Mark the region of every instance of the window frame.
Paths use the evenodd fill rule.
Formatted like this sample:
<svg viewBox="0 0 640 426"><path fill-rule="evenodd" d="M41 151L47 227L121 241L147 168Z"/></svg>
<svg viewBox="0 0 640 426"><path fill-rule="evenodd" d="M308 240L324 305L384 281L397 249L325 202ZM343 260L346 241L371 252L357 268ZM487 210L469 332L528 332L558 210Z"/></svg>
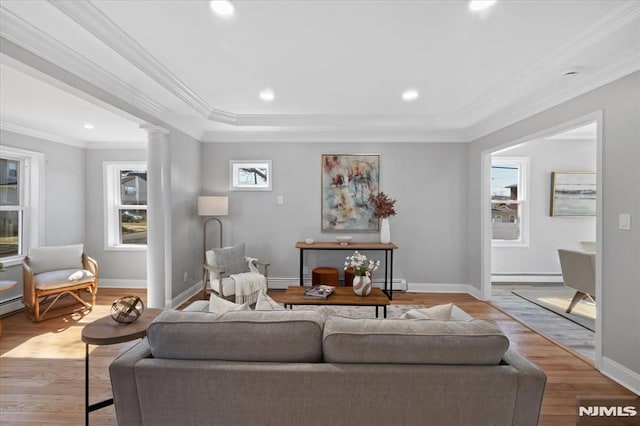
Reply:
<svg viewBox="0 0 640 426"><path fill-rule="evenodd" d="M20 211L19 219L18 246L18 254L0 258L5 267L20 265L31 247L40 246L44 230L43 196L44 192L44 154L39 152L1 145L0 150L0 157L10 160L19 162L18 180L18 197L19 201L18 206L0 206L1 211Z"/></svg>
<svg viewBox="0 0 640 426"><path fill-rule="evenodd" d="M122 170L144 170L148 172L147 161L129 161L125 162L115 161L108 161L103 163L104 176L105 210L104 228L105 232L104 239L104 247L105 251L146 251L148 246L148 239L146 244L121 243L120 222L119 210L148 210L148 199L146 205L136 205L122 204L120 197L120 175Z"/></svg>
<svg viewBox="0 0 640 426"><path fill-rule="evenodd" d="M507 164L517 164L519 168L518 193L518 199L509 203L518 205L520 231L518 239L514 240L494 239L492 232L491 239L491 243L492 247L530 247L530 212L528 198L530 183L530 161L529 157L516 156L510 157L504 156L491 156L491 169L494 165ZM490 203L491 209L494 201L492 197Z"/></svg>

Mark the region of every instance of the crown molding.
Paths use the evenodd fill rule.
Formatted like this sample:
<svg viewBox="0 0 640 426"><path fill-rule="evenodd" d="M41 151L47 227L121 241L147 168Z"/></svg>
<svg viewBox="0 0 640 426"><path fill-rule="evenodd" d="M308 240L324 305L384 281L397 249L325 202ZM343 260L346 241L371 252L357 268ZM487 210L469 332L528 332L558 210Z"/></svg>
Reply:
<svg viewBox="0 0 640 426"><path fill-rule="evenodd" d="M640 15L640 2L621 2L541 60L528 64L483 93L467 107L441 115L354 115L318 114L238 114L213 108L157 60L90 1L58 0L50 3L174 95L207 120L232 125L238 131L206 131L206 124L186 123L162 105L92 61L0 6L0 36L20 47L39 56L78 78L96 86L195 138L210 142L223 141L276 141L307 141L418 142L464 142L471 141L541 111L640 69L636 51L593 76L585 76L579 84L538 96L533 104L530 98L514 105L506 105L501 95L514 86L526 86L544 71L549 72L560 65L562 59L590 48L600 41L637 20ZM247 129L261 126L290 127L290 129ZM495 111L487 118L480 118L481 111ZM432 131L426 128L435 126L441 129Z"/></svg>
<svg viewBox="0 0 640 426"><path fill-rule="evenodd" d="M488 110L497 111L504 107L501 93L512 91L514 87L521 87L529 84L539 76L558 69L566 58L573 56L589 49L599 42L640 18L640 3L635 2L624 2L615 6L597 20L584 28L573 37L545 56L534 62L525 64L504 78L498 83L487 90L467 106L457 112L468 118L468 123L474 123L481 120L477 116L477 111ZM616 78L607 79L604 75L602 80L612 81ZM620 74L613 70L612 77ZM582 93L575 92L574 97ZM529 98L522 102L529 102Z"/></svg>
<svg viewBox="0 0 640 426"><path fill-rule="evenodd" d="M547 94L539 96L535 101L530 100L529 103L521 103L519 107L506 107L481 123L468 129L467 140L472 141L524 119L565 102L640 70L640 53L634 47L622 54L617 62L611 63L600 72L584 78L573 85L547 92Z"/></svg>
<svg viewBox="0 0 640 426"><path fill-rule="evenodd" d="M29 125L1 120L0 123L0 129L16 133L49 141L63 144L86 149L89 144L85 141L66 137L47 131L35 128Z"/></svg>
<svg viewBox="0 0 640 426"><path fill-rule="evenodd" d="M231 142L235 143L250 142L263 142L267 143L276 142L317 143L342 142L357 143L462 143L467 142L462 132L455 130L441 130L433 131L410 129L397 129L383 130L372 128L329 129L325 128L300 127L299 128L260 130L253 129L242 131L204 131L201 141L208 143L220 143Z"/></svg>
<svg viewBox="0 0 640 426"><path fill-rule="evenodd" d="M200 96L189 87L115 23L110 19L96 6L90 1L63 0L49 1L51 4L96 37L129 62L154 80L205 118L213 119L226 123L233 124L234 114L213 108Z"/></svg>
<svg viewBox="0 0 640 426"><path fill-rule="evenodd" d="M86 149L91 150L147 150L147 142L145 141L141 142L139 141L121 142L123 141L113 142L105 141L107 142L88 142Z"/></svg>
<svg viewBox="0 0 640 426"><path fill-rule="evenodd" d="M98 142L93 142L66 137L28 125L4 120L0 120L0 129L27 136L34 137L57 143L90 150L97 150L116 149L120 150L131 149L146 149L148 144L144 141L124 141L112 142L108 141Z"/></svg>
<svg viewBox="0 0 640 426"><path fill-rule="evenodd" d="M10 41L16 45L40 57L60 68L106 91L127 101L154 116L168 121L173 119L164 106L145 95L136 88L67 46L27 22L4 7L0 6L0 36Z"/></svg>

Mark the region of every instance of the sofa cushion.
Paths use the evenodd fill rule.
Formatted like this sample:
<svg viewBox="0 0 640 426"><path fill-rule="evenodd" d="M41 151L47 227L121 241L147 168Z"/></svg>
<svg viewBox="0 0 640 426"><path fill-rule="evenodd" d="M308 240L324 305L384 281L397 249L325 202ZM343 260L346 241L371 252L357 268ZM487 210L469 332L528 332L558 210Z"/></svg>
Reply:
<svg viewBox="0 0 640 426"><path fill-rule="evenodd" d="M322 340L323 318L320 313L307 311L233 311L222 314L195 312L164 311L150 324L147 334L152 353L155 358L265 362L322 362Z"/></svg>
<svg viewBox="0 0 640 426"><path fill-rule="evenodd" d="M485 320L455 321L388 319L384 320L368 319L355 319L331 316L325 322L323 337L323 352L325 361L335 363L423 364L445 364L490 365L499 364L509 345L508 339L496 324Z"/></svg>
<svg viewBox="0 0 640 426"><path fill-rule="evenodd" d="M407 319L422 319L443 320L466 321L474 319L464 311L452 303L439 305L428 308L412 309L403 314L400 318Z"/></svg>
<svg viewBox="0 0 640 426"><path fill-rule="evenodd" d="M75 245L41 247L34 247L29 250L29 264L34 274L57 270L72 269L83 269L82 259L83 249L83 244L75 244Z"/></svg>

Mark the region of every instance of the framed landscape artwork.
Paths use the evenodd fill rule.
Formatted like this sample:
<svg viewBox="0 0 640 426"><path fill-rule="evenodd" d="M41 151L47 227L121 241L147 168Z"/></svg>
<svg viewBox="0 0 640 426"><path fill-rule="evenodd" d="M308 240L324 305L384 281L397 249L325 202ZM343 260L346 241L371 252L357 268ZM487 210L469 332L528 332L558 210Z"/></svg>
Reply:
<svg viewBox="0 0 640 426"><path fill-rule="evenodd" d="M341 232L376 232L379 228L379 221L374 215L374 210L370 198L377 195L379 190L379 155L373 154L323 154L322 158L321 193L321 211L322 231Z"/></svg>
<svg viewBox="0 0 640 426"><path fill-rule="evenodd" d="M551 203L550 216L596 216L596 173L588 172L552 172L551 177Z"/></svg>
<svg viewBox="0 0 640 426"><path fill-rule="evenodd" d="M230 160L229 171L230 175L229 180L229 189L233 191L272 191L272 164L271 160Z"/></svg>

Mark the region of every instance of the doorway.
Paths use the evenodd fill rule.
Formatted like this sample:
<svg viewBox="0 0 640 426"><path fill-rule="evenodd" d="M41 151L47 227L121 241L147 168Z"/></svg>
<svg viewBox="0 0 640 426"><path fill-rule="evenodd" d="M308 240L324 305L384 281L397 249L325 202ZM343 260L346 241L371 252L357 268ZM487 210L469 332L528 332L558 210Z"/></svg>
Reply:
<svg viewBox="0 0 640 426"><path fill-rule="evenodd" d="M600 306L595 304L595 320L589 330L564 318L541 303L536 305L522 296L544 289L552 296L571 290L564 288L557 252L558 248L581 250L587 245L596 248L596 301L601 290L601 199L602 144L601 114L596 113L483 152L483 228L482 261L484 266L482 289L483 297L512 311L515 316L521 315L529 325L588 358L598 367L601 359ZM595 216L558 217L551 214L551 173L556 172L596 172ZM542 302L563 303L554 297L541 297Z"/></svg>

